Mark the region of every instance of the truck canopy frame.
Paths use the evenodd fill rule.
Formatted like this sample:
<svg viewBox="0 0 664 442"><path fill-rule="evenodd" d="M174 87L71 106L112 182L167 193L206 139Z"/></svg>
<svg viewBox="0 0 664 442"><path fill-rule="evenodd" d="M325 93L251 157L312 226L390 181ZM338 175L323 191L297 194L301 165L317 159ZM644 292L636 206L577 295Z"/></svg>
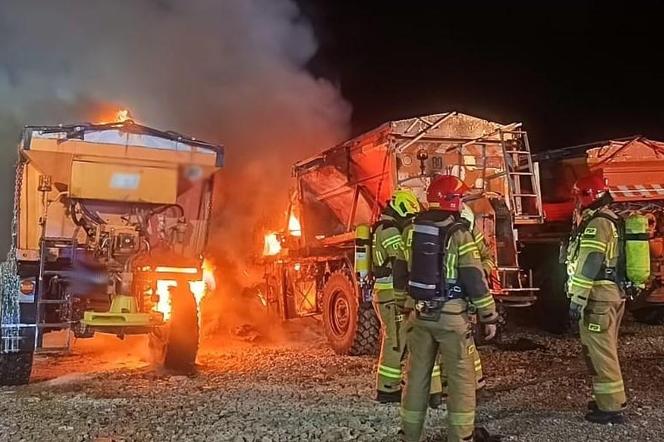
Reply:
<svg viewBox="0 0 664 442"><path fill-rule="evenodd" d="M449 112L388 122L375 129L324 151L318 155L295 164L291 172L297 180L299 203L299 216L304 227L303 240L305 244L328 245L345 242L351 239L355 227L360 224L372 224L396 187L404 186L412 189L424 201L426 187L433 176L446 173L456 175L472 187L479 196L484 193L502 196L513 213L515 224L542 223L542 215L537 164L532 161L526 133L521 130L521 123L501 124L456 112Z"/></svg>

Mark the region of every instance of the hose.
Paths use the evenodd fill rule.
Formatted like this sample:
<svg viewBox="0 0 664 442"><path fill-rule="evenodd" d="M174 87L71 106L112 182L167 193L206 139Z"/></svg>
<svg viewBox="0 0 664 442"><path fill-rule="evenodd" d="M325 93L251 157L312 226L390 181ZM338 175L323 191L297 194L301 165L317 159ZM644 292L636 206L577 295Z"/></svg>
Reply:
<svg viewBox="0 0 664 442"><path fill-rule="evenodd" d="M180 217L184 217L184 210L182 206L178 204L169 204L153 210L149 212L148 217L148 219L155 215L160 214L164 212L170 208L176 208L178 209L180 213Z"/></svg>

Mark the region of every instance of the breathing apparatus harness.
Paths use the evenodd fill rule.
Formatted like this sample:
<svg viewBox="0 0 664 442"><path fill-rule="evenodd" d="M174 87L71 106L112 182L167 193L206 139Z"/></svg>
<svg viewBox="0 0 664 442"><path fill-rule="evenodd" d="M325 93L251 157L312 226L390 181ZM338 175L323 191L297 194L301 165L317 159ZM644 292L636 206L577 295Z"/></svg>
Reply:
<svg viewBox="0 0 664 442"><path fill-rule="evenodd" d="M426 212L415 217L413 229L412 250L412 268L408 285L409 295L424 306L439 310L445 302L455 299L462 299L466 297L460 285L453 281L448 281L447 275L451 272L446 266L455 264L452 259L448 259L447 246L452 235L455 231L467 228L457 215L449 212L440 212L445 215L440 221L425 219L430 212ZM440 222L451 217L451 220L447 225L440 225Z"/></svg>
<svg viewBox="0 0 664 442"><path fill-rule="evenodd" d="M648 248L648 234L644 224L641 219L642 215L633 215L626 220L619 216L599 211L603 207L607 206L614 200L608 192L586 208L594 212L589 216L585 217L572 231L571 240L568 250L567 264L577 261L581 240L588 225L593 219L602 218L609 220L615 228L617 233L617 261L614 267L607 266L605 260L595 281L610 281L616 283L630 299L634 299L640 292L650 275L650 264Z"/></svg>

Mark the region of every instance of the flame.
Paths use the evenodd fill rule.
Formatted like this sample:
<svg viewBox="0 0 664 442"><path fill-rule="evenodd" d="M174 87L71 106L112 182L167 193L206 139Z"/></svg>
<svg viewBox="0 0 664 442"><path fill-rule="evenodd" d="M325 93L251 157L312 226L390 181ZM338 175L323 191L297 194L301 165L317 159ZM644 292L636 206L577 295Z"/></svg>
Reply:
<svg viewBox="0 0 664 442"><path fill-rule="evenodd" d="M117 112L115 116L115 121L118 122L123 122L129 120L133 119L132 118L128 109L124 109L117 111Z"/></svg>
<svg viewBox="0 0 664 442"><path fill-rule="evenodd" d="M122 123L126 121L133 120L133 117L128 109L104 108L93 120L100 124L117 123Z"/></svg>
<svg viewBox="0 0 664 442"><path fill-rule="evenodd" d="M162 313L164 317L164 320L168 320L170 318L171 310L171 306L169 288L178 284L175 280L157 280L156 287L156 292L159 298L157 305L155 306L155 310Z"/></svg>
<svg viewBox="0 0 664 442"><path fill-rule="evenodd" d="M288 229L290 234L295 237L301 237L302 235L301 225L299 220L292 211L289 218L288 227Z"/></svg>
<svg viewBox="0 0 664 442"><path fill-rule="evenodd" d="M274 256L280 253L281 249L281 243L277 234L275 233L269 233L265 235L264 241L264 245L263 256Z"/></svg>
<svg viewBox="0 0 664 442"><path fill-rule="evenodd" d="M214 275L214 268L208 261L204 261L202 267L203 273L202 280L189 282L189 287L195 298L196 302L200 309L201 302L208 292L216 289L216 283ZM164 315L164 320L169 320L171 313L171 306L169 288L177 285L177 281L173 280L157 280L156 287L156 292L159 297L159 301L153 310L160 312Z"/></svg>

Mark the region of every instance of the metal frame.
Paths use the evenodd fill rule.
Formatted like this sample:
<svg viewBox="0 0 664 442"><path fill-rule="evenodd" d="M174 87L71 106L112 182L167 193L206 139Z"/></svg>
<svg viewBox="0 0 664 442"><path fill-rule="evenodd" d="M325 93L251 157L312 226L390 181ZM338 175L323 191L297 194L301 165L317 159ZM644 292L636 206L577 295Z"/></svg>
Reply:
<svg viewBox="0 0 664 442"><path fill-rule="evenodd" d="M30 132L30 136L25 137L23 141L28 141L28 146L23 145L25 149L29 148L29 140L33 130L41 131L44 133L66 133L68 139L83 139L84 132L93 131L98 131L116 129L135 134L148 135L186 144L215 152L223 156L224 152L223 145L211 143L172 131L163 131L146 126L138 124L131 120L126 120L122 122L96 124L92 123L84 123L68 125L28 125L24 126L24 135Z"/></svg>

